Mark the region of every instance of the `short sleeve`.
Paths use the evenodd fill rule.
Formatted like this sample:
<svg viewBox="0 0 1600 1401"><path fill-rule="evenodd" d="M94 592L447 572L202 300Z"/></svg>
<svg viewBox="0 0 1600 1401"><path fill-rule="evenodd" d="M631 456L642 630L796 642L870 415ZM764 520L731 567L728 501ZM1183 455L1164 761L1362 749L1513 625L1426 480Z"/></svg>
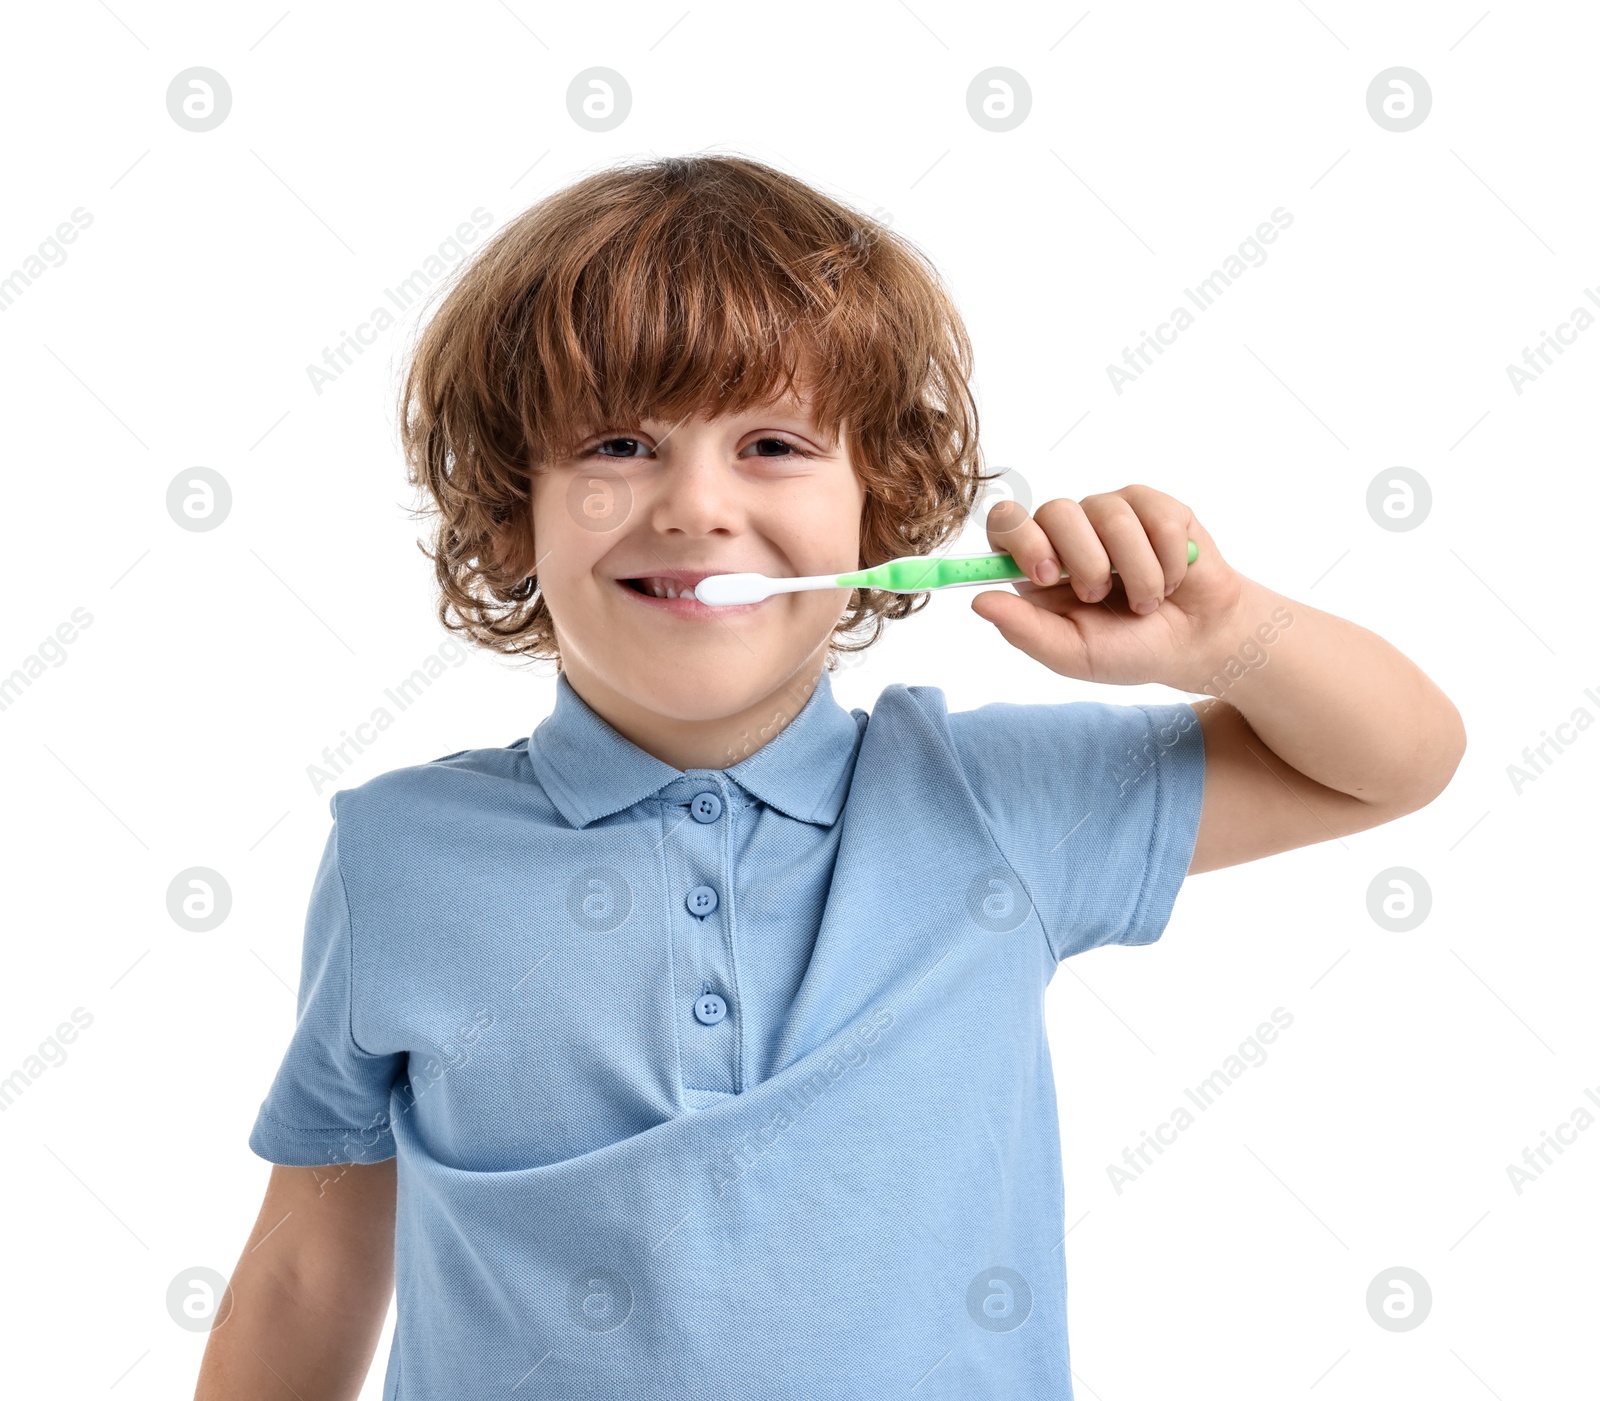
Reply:
<svg viewBox="0 0 1600 1401"><path fill-rule="evenodd" d="M389 1119L390 1089L404 1069L405 1054L373 1055L355 1043L352 1027L352 919L339 856L339 828L335 795L333 824L313 884L305 926L295 1029L266 1099L262 1103L248 1142L252 1152L274 1163L293 1166L376 1162L396 1155Z"/></svg>
<svg viewBox="0 0 1600 1401"><path fill-rule="evenodd" d="M1126 705L1083 701L1040 705L997 703L949 716L958 754L995 842L1035 903L1056 961L1105 944L1141 945L1155 942L1163 932L1192 857L1199 824L1204 782L1204 742L1198 718L1190 704Z"/></svg>

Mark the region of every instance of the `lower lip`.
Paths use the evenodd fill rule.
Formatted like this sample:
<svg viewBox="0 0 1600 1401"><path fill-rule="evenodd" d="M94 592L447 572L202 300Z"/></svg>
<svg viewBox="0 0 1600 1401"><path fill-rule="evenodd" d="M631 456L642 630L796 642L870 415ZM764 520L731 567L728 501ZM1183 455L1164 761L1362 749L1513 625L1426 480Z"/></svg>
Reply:
<svg viewBox="0 0 1600 1401"><path fill-rule="evenodd" d="M756 603L720 606L708 605L693 597L661 598L638 591L619 579L616 584L623 592L636 601L660 612L687 619L706 620L731 617L751 613L761 608L766 600Z"/></svg>

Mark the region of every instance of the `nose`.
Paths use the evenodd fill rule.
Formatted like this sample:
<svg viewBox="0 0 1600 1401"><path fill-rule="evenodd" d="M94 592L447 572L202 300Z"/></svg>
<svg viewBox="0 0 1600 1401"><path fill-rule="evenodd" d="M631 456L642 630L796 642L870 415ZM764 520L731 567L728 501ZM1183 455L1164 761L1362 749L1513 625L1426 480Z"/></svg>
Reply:
<svg viewBox="0 0 1600 1401"><path fill-rule="evenodd" d="M651 526L660 532L702 536L719 529L733 529L741 516L742 485L733 462L711 444L681 443L665 468L656 475L656 488L646 512Z"/></svg>

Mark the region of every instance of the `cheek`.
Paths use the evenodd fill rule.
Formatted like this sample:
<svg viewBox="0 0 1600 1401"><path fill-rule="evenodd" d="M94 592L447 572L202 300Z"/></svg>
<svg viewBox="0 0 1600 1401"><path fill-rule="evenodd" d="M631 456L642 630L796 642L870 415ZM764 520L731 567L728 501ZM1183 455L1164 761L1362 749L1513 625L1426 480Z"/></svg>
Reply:
<svg viewBox="0 0 1600 1401"><path fill-rule="evenodd" d="M580 563L569 549L559 546L553 549L547 545L541 547L539 572L543 594L553 613L570 615L597 606L594 587L608 587L610 583L585 574L588 566Z"/></svg>
<svg viewBox="0 0 1600 1401"><path fill-rule="evenodd" d="M576 594L586 576L591 574L615 536L584 529L567 513L561 482L549 483L547 491L536 492L532 514L532 551L542 590L548 598L557 601Z"/></svg>
<svg viewBox="0 0 1600 1401"><path fill-rule="evenodd" d="M852 570L859 566L864 495L853 477L850 483L840 482L829 491L794 500L786 511L781 527L792 559L803 566L799 572L819 574Z"/></svg>

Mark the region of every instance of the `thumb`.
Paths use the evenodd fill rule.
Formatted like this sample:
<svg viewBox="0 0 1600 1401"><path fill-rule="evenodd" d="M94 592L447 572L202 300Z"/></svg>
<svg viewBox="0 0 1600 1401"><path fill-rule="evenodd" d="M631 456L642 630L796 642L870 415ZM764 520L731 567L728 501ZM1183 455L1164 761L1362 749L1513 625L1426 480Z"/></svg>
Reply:
<svg viewBox="0 0 1600 1401"><path fill-rule="evenodd" d="M989 589L976 595L970 604L973 612L996 627L1007 642L1050 669L1070 675L1075 661L1082 663L1084 648L1075 626L1013 593Z"/></svg>

